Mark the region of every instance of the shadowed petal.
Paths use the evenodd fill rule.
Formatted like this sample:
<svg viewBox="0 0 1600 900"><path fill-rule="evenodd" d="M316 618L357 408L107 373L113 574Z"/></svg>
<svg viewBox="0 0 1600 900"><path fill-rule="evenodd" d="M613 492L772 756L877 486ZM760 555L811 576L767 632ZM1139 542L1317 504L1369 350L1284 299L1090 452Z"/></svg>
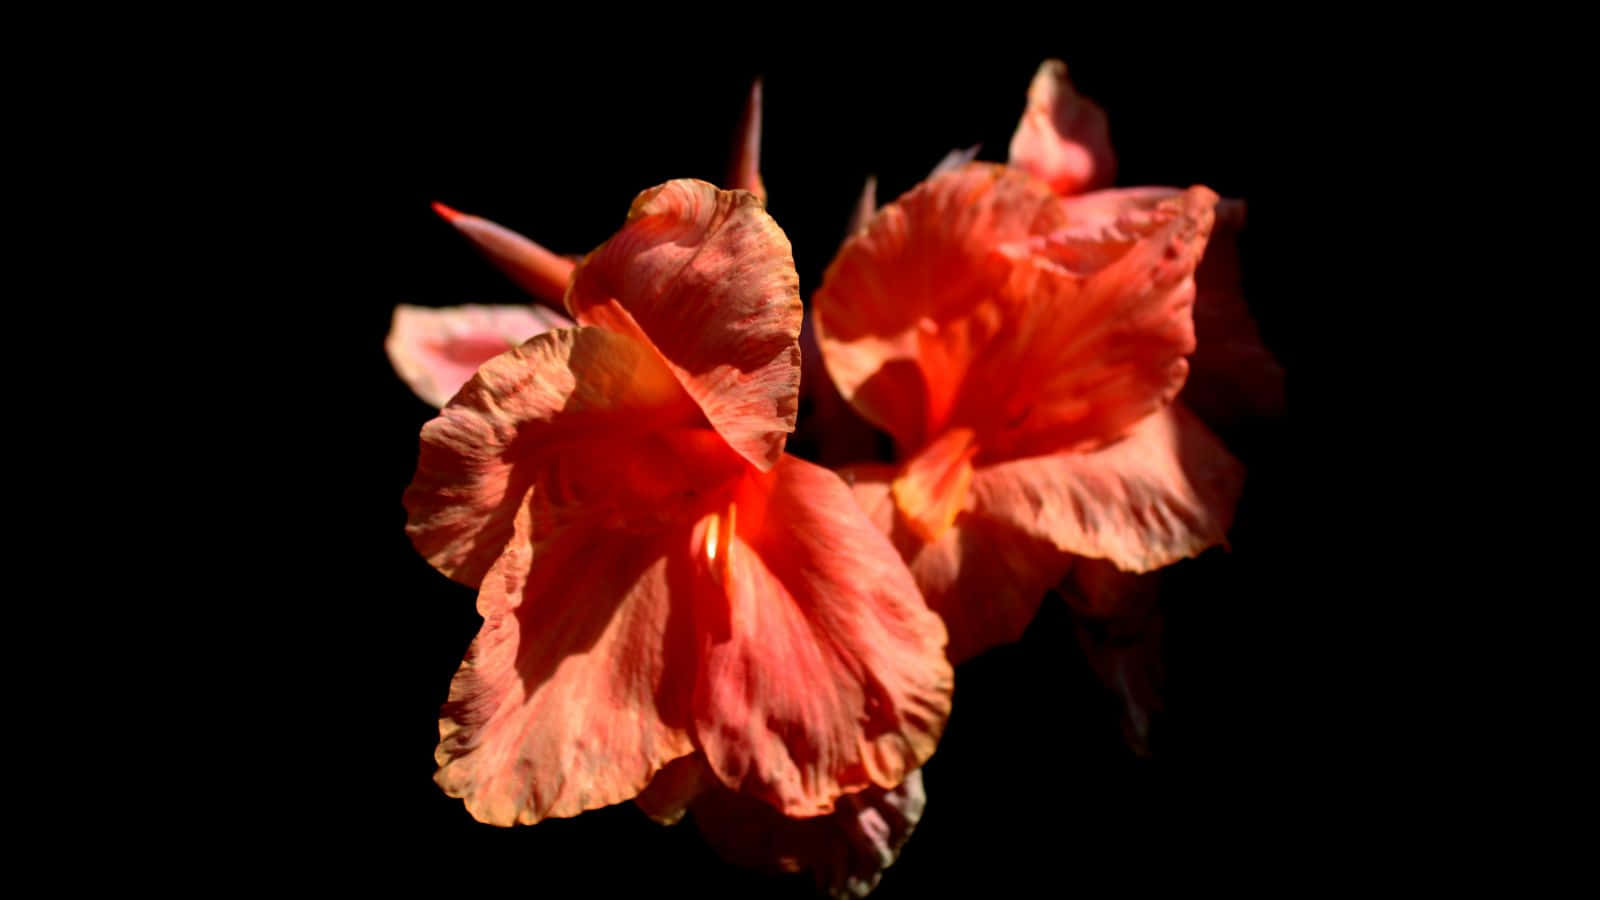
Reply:
<svg viewBox="0 0 1600 900"><path fill-rule="evenodd" d="M1285 403L1285 370L1264 345L1240 286L1238 235L1246 220L1243 202L1225 200L1218 208L1217 226L1196 274L1195 324L1197 347L1191 359L1191 372L1183 394L1185 402L1214 427L1251 416L1270 417L1283 414Z"/></svg>
<svg viewBox="0 0 1600 900"><path fill-rule="evenodd" d="M986 515L1007 520L1021 530L1074 554L1108 560L1124 570L1145 572L1223 544L1242 486L1244 468L1193 414L1175 404L1139 422L1125 439L1094 453L1065 453L1015 460L977 469L972 481L975 506Z"/></svg>
<svg viewBox="0 0 1600 900"><path fill-rule="evenodd" d="M438 417L423 426L417 472L403 499L408 512L407 531L418 551L445 575L474 587L505 548L516 512L536 489L535 507L544 519L593 503L616 507L634 503L633 519L665 516L690 484L709 483L699 476L707 469L735 470L738 464L649 346L635 339L592 327L548 332L484 364Z"/></svg>
<svg viewBox="0 0 1600 900"><path fill-rule="evenodd" d="M970 492L963 498L966 505L949 529L932 542L917 535L891 495L891 483L900 470L893 466L868 464L847 467L840 474L851 483L858 502L883 533L889 534L911 571L928 604L944 620L949 636L947 656L956 665L994 646L1017 641L1036 614L1045 593L1068 573L1075 556L1001 518L977 508Z"/></svg>
<svg viewBox="0 0 1600 900"><path fill-rule="evenodd" d="M565 316L550 310L525 305L511 306L470 305L446 308L431 308L399 304L395 309L385 349L397 373L423 401L439 408L446 404L485 362L547 330L572 326Z"/></svg>
<svg viewBox="0 0 1600 900"><path fill-rule="evenodd" d="M1105 115L1098 105L1077 93L1068 77L1066 64L1058 60L1048 60L1041 65L1029 86L1027 105L1010 145L1010 163L1046 181L1059 194L1072 194L1111 184L1115 175L1115 158L1112 152Z"/></svg>
<svg viewBox="0 0 1600 900"><path fill-rule="evenodd" d="M474 244L483 255L514 282L540 301L556 306L560 305L576 265L574 261L555 254L520 234L483 218L459 212L441 203L434 203L434 209Z"/></svg>
<svg viewBox="0 0 1600 900"><path fill-rule="evenodd" d="M776 464L797 414L801 356L798 344L801 316L797 277L788 240L754 195L741 191L721 191L703 181L677 180L639 194L621 231L588 256L577 272L566 302L577 321L644 337L654 346L712 425L739 454L764 471Z"/></svg>
<svg viewBox="0 0 1600 900"><path fill-rule="evenodd" d="M804 819L790 819L751 797L727 790L708 791L693 804L691 819L709 844L727 861L752 869L782 872L811 871L821 891L834 898L860 898L868 895L897 856L921 818L927 799L920 768L911 772L899 787L887 789L875 786L841 798L837 809L828 815Z"/></svg>
<svg viewBox="0 0 1600 900"><path fill-rule="evenodd" d="M826 470L786 455L771 472L746 477L721 528L731 528L736 538L709 555L715 562L696 602L696 623L701 642L701 676L694 699L696 741L718 779L730 789L743 789L792 817L830 813L840 795L870 786L894 787L931 755L949 710L952 673L944 655L945 631L937 616L928 610L897 553L855 505L843 480Z"/></svg>
<svg viewBox="0 0 1600 900"><path fill-rule="evenodd" d="M692 752L687 716L693 678L693 642L687 621L671 600L692 591L688 566L689 525L648 537L608 528L600 520L572 525L535 544L535 522L526 509L517 518L515 539L483 581L478 606L486 621L456 677L441 715L436 780L449 796L462 798L474 818L493 825L531 824L547 817L564 817L635 797L664 765Z"/></svg>

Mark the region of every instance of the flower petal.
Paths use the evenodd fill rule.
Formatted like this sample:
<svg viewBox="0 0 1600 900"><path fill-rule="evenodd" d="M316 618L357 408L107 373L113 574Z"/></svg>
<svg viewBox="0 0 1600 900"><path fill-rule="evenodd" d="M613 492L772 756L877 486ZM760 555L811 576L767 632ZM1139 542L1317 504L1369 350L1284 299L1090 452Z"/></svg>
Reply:
<svg viewBox="0 0 1600 900"><path fill-rule="evenodd" d="M1038 69L1029 87L1027 105L1010 144L1010 163L1047 181L1057 193L1067 195L1109 185L1115 177L1115 158L1112 152L1105 114L1097 104L1078 94L1068 77L1066 65L1058 60L1047 60Z"/></svg>
<svg viewBox="0 0 1600 900"><path fill-rule="evenodd" d="M524 236L484 218L459 212L441 203L434 203L435 211L475 244L481 253L514 282L540 301L554 305L560 304L570 281L576 264L573 260L555 254Z"/></svg>
<svg viewBox="0 0 1600 900"><path fill-rule="evenodd" d="M570 327L572 323L558 312L526 305L510 306L470 305L446 308L431 308L399 304L395 309L385 349L396 372L424 402L442 408L485 362L539 334L555 328Z"/></svg>
<svg viewBox="0 0 1600 900"><path fill-rule="evenodd" d="M788 240L754 195L742 191L726 192L700 181L676 180L639 194L621 231L588 256L575 275L566 303L577 321L648 338L712 425L738 453L762 470L770 469L781 455L786 435L795 428L801 359L797 341L802 314L796 273Z"/></svg>
<svg viewBox="0 0 1600 900"><path fill-rule="evenodd" d="M1068 573L1076 558L1047 541L977 507L970 492L964 499L966 505L950 528L931 542L917 535L891 494L891 485L900 470L893 466L865 464L848 467L840 473L851 483L858 502L881 531L891 536L928 603L946 624L949 637L946 656L957 665L992 647L1017 641L1035 616L1045 593Z"/></svg>
<svg viewBox="0 0 1600 900"><path fill-rule="evenodd" d="M904 453L914 452L945 424L966 370L1001 325L998 301L1014 263L997 248L1044 235L1068 224L1060 202L1041 181L1001 166L977 163L930 179L882 209L869 221L866 230L849 237L828 270L813 302L813 315L828 371L842 394L870 421L891 433Z"/></svg>
<svg viewBox="0 0 1600 900"><path fill-rule="evenodd" d="M975 507L1067 552L1108 560L1124 570L1142 572L1158 568L1223 543L1243 484L1244 468L1193 414L1175 404L1139 422L1125 439L1094 453L1062 453L1013 461L977 468L972 481Z"/></svg>
<svg viewBox="0 0 1600 900"><path fill-rule="evenodd" d="M803 819L789 818L747 795L727 790L710 790L692 805L692 819L700 833L724 860L752 869L783 872L811 871L820 890L832 898L858 898L867 896L895 860L919 821L927 800L920 769L916 769L895 789L873 787L841 798L838 808L829 815Z"/></svg>
<svg viewBox="0 0 1600 900"><path fill-rule="evenodd" d="M1071 576L1061 589L1072 612L1078 641L1100 682L1120 701L1124 740L1137 755L1150 756L1152 724L1164 708L1161 694L1164 675L1162 648L1163 618L1157 602L1164 572L1139 574L1122 571L1106 561L1083 559L1075 566Z"/></svg>
<svg viewBox="0 0 1600 900"><path fill-rule="evenodd" d="M1086 450L1106 444L1176 396L1189 370L1185 355L1195 350L1193 326L1194 271L1206 247L1218 196L1204 187L1193 187L1149 211L1123 235L1087 234L1070 225L1042 243L1041 252L1020 258L1006 289L1013 305L1002 337L969 375L952 421L978 423L987 460L1043 455L1066 449Z"/></svg>
<svg viewBox="0 0 1600 900"><path fill-rule="evenodd" d="M894 787L931 755L949 710L952 673L944 655L945 629L926 607L898 554L856 506L845 483L829 471L786 455L770 473L749 475L735 494L734 539L725 549L719 584L707 579L696 601L696 622L701 641L701 675L694 698L695 738L718 779L730 789L743 789L792 817L830 813L840 795L870 786Z"/></svg>
<svg viewBox="0 0 1600 900"><path fill-rule="evenodd" d="M569 526L535 543L538 528L527 505L517 517L516 537L483 582L478 607L486 622L454 680L441 715L436 781L479 821L502 826L568 816L635 797L663 766L694 751L687 725L694 669L691 625L671 599L692 592L688 555L689 526L645 536L605 527L600 522Z"/></svg>
<svg viewBox="0 0 1600 900"><path fill-rule="evenodd" d="M550 516L584 501L614 507L633 504L632 518L667 517L688 486L710 482L705 468L731 473L740 465L649 347L636 339L591 327L548 332L484 364L441 414L423 427L417 472L403 499L409 515L407 531L418 551L446 576L475 587L506 546L516 512L536 487L541 515Z"/></svg>

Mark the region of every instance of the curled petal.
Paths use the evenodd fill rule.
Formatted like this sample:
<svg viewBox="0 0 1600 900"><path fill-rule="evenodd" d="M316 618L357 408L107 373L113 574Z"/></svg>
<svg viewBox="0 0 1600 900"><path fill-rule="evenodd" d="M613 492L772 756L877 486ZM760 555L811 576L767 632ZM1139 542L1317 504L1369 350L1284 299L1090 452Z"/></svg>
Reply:
<svg viewBox="0 0 1600 900"><path fill-rule="evenodd" d="M417 472L403 499L408 512L407 531L418 551L446 576L475 587L511 539L514 516L530 499L543 520L576 509L633 509L632 520L668 515L674 502L697 483L707 483L706 469L734 471L738 464L650 348L636 339L594 328L550 331L485 363L438 417L423 426Z"/></svg>
<svg viewBox="0 0 1600 900"><path fill-rule="evenodd" d="M700 754L693 753L673 761L656 773L647 786L633 801L651 819L662 825L673 825L679 822L696 799L708 790L725 791L716 780Z"/></svg>
<svg viewBox="0 0 1600 900"><path fill-rule="evenodd" d="M687 562L688 526L644 538L591 523L566 528L535 545L536 526L526 507L517 520L516 537L483 582L478 607L486 621L452 684L441 716L436 781L480 822L505 826L568 816L635 797L663 766L694 751L688 729L693 643L688 622L671 600L692 590Z"/></svg>
<svg viewBox="0 0 1600 900"><path fill-rule="evenodd" d="M573 324L557 312L537 307L471 305L447 308L431 308L399 304L395 309L385 349L395 370L419 398L436 407L443 407L485 362L550 329L569 327Z"/></svg>
<svg viewBox="0 0 1600 900"><path fill-rule="evenodd" d="M804 819L787 818L754 798L727 790L708 791L692 806L692 820L706 840L725 860L748 868L781 872L811 871L822 892L834 898L859 898L867 896L896 858L920 820L927 801L920 768L911 772L900 786L889 789L874 786L842 798L832 814Z"/></svg>
<svg viewBox="0 0 1600 900"><path fill-rule="evenodd" d="M1078 94L1068 77L1066 64L1058 60L1047 60L1038 69L1029 87L1027 105L1010 145L1010 163L1046 181L1058 194L1073 194L1110 184L1115 177L1115 158L1112 152L1105 114L1097 104Z"/></svg>
<svg viewBox="0 0 1600 900"><path fill-rule="evenodd" d="M710 553L714 532L707 532L708 557L716 561L696 601L696 623L701 642L701 675L694 698L695 740L721 784L767 801L785 815L803 817L830 813L840 795L873 786L894 787L931 755L949 710L952 673L944 654L945 631L937 616L928 610L897 553L855 505L843 480L826 470L786 455L770 473L749 475L734 495L734 507L722 524L736 536Z"/></svg>
<svg viewBox="0 0 1600 900"><path fill-rule="evenodd" d="M1014 263L997 248L1044 235L1067 225L1060 201L1040 181L1005 167L977 163L931 178L878 212L863 231L848 239L829 268L814 299L813 315L828 371L840 391L868 420L891 433L904 453L914 451L945 425L966 371L1002 326L1001 295Z"/></svg>
<svg viewBox="0 0 1600 900"><path fill-rule="evenodd" d="M1063 453L1010 461L977 469L972 480L975 507L1067 552L1107 560L1127 571L1146 572L1224 543L1242 487L1244 468L1194 415L1176 403L1138 423L1124 439L1094 453Z"/></svg>
<svg viewBox="0 0 1600 900"><path fill-rule="evenodd" d="M930 542L917 534L894 500L890 487L900 470L892 466L867 464L847 467L840 473L851 483L858 502L881 531L891 536L929 605L944 620L949 636L947 656L956 665L990 648L1018 640L1036 614L1044 596L1073 566L1074 556L1057 548L1054 543L1016 526L1005 516L993 516L977 506L970 492L963 498L966 505L949 529Z"/></svg>
<svg viewBox="0 0 1600 900"><path fill-rule="evenodd" d="M441 203L434 203L434 209L475 245L482 254L508 277L534 297L553 306L559 306L570 281L576 264L571 260L555 254L524 236L484 218L459 212Z"/></svg>
<svg viewBox="0 0 1600 900"><path fill-rule="evenodd" d="M754 195L744 191L721 191L703 181L677 180L639 194L621 231L587 257L576 273L566 303L577 321L639 336L651 343L712 425L739 454L764 471L775 465L797 416L801 356L797 341L802 315L790 243Z"/></svg>

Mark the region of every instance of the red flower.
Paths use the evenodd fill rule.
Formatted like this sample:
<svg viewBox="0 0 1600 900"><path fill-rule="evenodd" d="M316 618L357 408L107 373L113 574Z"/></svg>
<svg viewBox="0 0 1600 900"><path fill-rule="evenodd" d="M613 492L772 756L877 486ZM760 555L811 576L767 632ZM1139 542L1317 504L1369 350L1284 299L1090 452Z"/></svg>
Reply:
<svg viewBox="0 0 1600 900"><path fill-rule="evenodd" d="M951 676L940 621L926 609L895 550L858 510L838 476L782 453L798 404L800 303L788 242L753 194L676 180L639 195L622 230L578 265L565 301L578 327L551 330L487 362L423 431L417 475L406 495L409 534L418 550L446 575L478 588L485 624L454 681L442 716L437 781L482 821L504 825L572 814L635 797L671 762L695 756L717 782L797 817L828 813L840 796L872 787L893 788L932 753L948 710Z"/></svg>

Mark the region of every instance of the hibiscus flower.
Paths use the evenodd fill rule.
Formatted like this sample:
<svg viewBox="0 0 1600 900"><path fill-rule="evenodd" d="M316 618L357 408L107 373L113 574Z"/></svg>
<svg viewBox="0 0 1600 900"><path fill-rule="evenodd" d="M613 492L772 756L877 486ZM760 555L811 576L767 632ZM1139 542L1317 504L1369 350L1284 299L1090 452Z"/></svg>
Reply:
<svg viewBox="0 0 1600 900"><path fill-rule="evenodd" d="M563 816L637 797L672 763L689 759L722 788L759 800L788 817L833 813L841 797L873 788L894 789L931 754L949 709L951 678L940 620L927 609L893 547L855 506L848 487L833 473L782 453L798 405L800 307L789 243L753 194L676 180L639 195L621 231L577 265L565 300L576 327L550 330L486 362L422 433L417 473L404 498L413 545L443 574L476 588L484 625L453 682L442 716L436 781L481 821L503 825ZM661 818L696 795L657 787L646 801Z"/></svg>

